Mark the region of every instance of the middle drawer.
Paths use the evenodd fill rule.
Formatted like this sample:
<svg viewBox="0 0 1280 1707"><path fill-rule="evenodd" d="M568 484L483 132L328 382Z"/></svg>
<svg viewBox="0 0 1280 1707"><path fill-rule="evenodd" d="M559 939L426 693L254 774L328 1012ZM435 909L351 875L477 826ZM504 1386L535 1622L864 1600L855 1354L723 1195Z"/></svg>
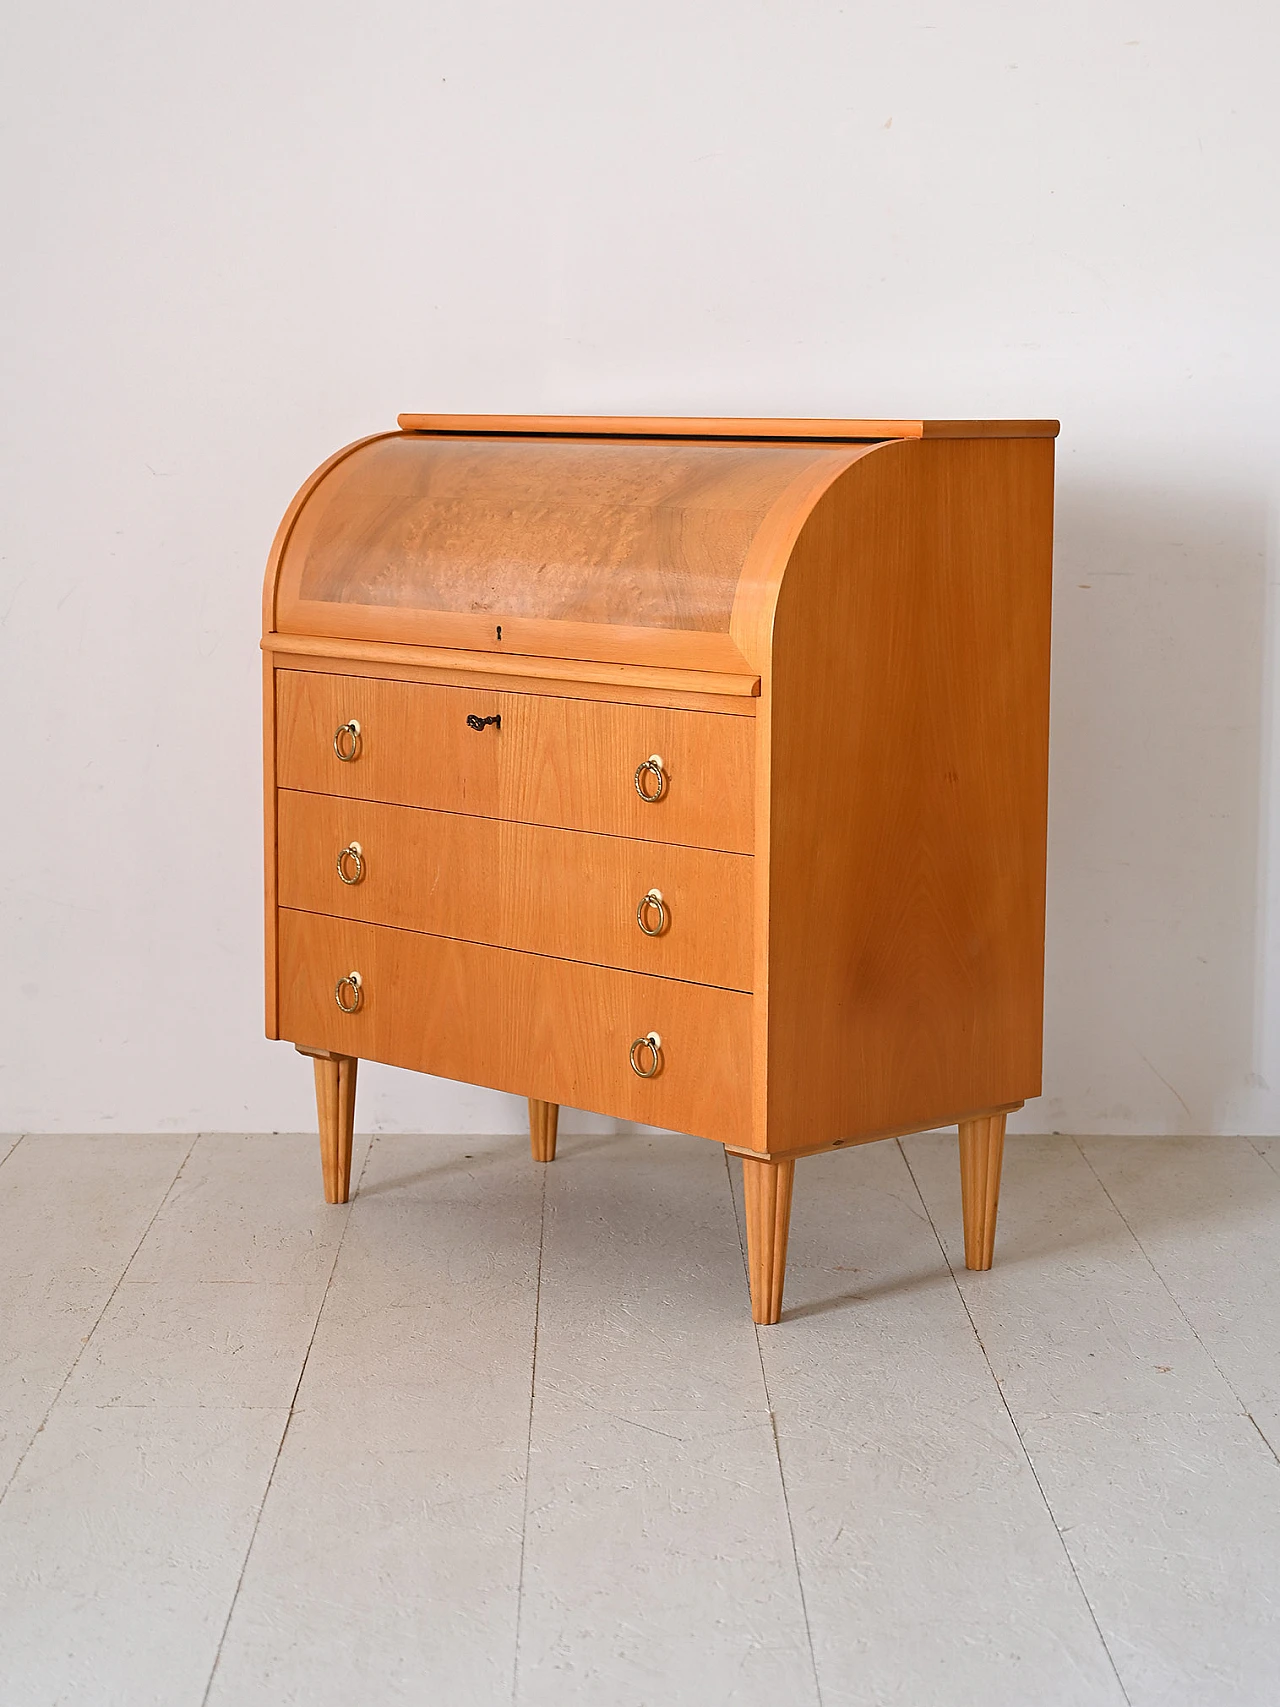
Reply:
<svg viewBox="0 0 1280 1707"><path fill-rule="evenodd" d="M752 985L752 856L281 789L278 794L279 901L281 906L744 991Z"/></svg>

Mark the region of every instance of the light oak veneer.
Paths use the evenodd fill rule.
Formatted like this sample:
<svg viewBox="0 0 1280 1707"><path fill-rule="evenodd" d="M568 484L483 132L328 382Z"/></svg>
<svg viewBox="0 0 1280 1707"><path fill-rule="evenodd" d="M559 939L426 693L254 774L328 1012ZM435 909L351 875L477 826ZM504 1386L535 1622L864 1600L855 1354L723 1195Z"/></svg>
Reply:
<svg viewBox="0 0 1280 1707"><path fill-rule="evenodd" d="M752 860L748 856L476 816L409 808L282 789L279 796L279 898L284 906L740 990L752 988ZM658 890L662 904L644 907L645 931L637 926L641 902ZM338 854L359 843L359 856L346 858L339 876Z"/></svg>
<svg viewBox="0 0 1280 1707"><path fill-rule="evenodd" d="M492 416L401 413L397 424L406 431L436 433L551 435L723 439L884 441L893 439L1056 437L1060 427L1057 420L1007 420L967 421L834 418L643 417Z"/></svg>
<svg viewBox="0 0 1280 1707"><path fill-rule="evenodd" d="M282 1030L334 1055L370 1059L571 1106L677 1129L687 1125L722 1142L740 1142L750 1127L749 1086L739 1068L749 1049L750 995L419 933L280 909L280 1009ZM654 1031L662 1038L661 1069L651 1080L637 1077L628 1061L631 1042ZM335 1000L335 984L354 969L361 974L361 1002L355 1013L342 1013Z"/></svg>
<svg viewBox="0 0 1280 1707"><path fill-rule="evenodd" d="M738 852L753 848L753 724L739 718L536 694L412 684L354 676L278 672L278 786ZM635 787L635 768L654 754L662 758L670 780L663 798L652 804L642 801ZM338 760L333 746L335 729L353 720L360 724L359 750L351 761ZM466 720L500 718L477 732Z"/></svg>
<svg viewBox="0 0 1280 1707"><path fill-rule="evenodd" d="M1040 1085L1053 422L751 421L402 415L401 428L341 450L303 485L276 533L264 591L268 1029L315 1057L326 1196L346 1198L357 1059L374 1058L527 1096L533 1158L552 1160L560 1102L718 1140L743 1159L750 1292L757 1322L779 1320L796 1158L958 1121L968 1265L991 1264L1005 1117Z"/></svg>

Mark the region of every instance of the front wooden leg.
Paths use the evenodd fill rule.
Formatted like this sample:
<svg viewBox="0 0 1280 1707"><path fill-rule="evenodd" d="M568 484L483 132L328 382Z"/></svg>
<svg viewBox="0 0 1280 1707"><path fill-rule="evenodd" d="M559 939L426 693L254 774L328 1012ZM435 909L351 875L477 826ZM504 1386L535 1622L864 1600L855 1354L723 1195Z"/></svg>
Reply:
<svg viewBox="0 0 1280 1707"><path fill-rule="evenodd" d="M348 1057L316 1054L313 1063L314 1067L325 1202L332 1204L346 1203L349 1197L356 1087L357 1059Z"/></svg>
<svg viewBox="0 0 1280 1707"><path fill-rule="evenodd" d="M962 1202L966 1268L985 1272L992 1266L1006 1119L1006 1114L995 1114L960 1123L959 1136Z"/></svg>
<svg viewBox="0 0 1280 1707"><path fill-rule="evenodd" d="M795 1165L794 1161L771 1162L743 1157L743 1176L749 1282L754 1323L763 1325L776 1324L780 1318L785 1272L790 1212Z"/></svg>
<svg viewBox="0 0 1280 1707"><path fill-rule="evenodd" d="M528 1098L530 1134L532 1157L534 1161L549 1163L555 1159L557 1135L559 1104Z"/></svg>

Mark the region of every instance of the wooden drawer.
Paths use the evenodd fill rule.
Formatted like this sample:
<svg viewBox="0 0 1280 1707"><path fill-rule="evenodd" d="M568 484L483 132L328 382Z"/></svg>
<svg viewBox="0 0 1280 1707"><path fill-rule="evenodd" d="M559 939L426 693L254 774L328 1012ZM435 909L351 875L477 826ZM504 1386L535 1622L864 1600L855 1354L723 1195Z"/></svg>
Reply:
<svg viewBox="0 0 1280 1707"><path fill-rule="evenodd" d="M750 1143L751 997L745 994L281 908L279 915L280 1033L294 1042L737 1144ZM652 1079L637 1077L628 1060L631 1041L653 1031L662 1037L661 1071ZM353 969L361 974L361 1006L353 1015L341 1012L334 997L337 981Z"/></svg>
<svg viewBox="0 0 1280 1707"><path fill-rule="evenodd" d="M721 714L281 669L277 674L277 780L280 787L738 852L752 852L754 719ZM648 804L636 793L635 767L654 753L662 757L668 778L664 798ZM335 730L352 719L360 723L359 753L347 763L334 752ZM477 732L466 723L468 715L502 720Z"/></svg>
<svg viewBox="0 0 1280 1707"><path fill-rule="evenodd" d="M752 857L507 821L282 790L278 798L279 900L283 906L741 990L750 989L752 977ZM640 931L637 905L652 887L661 892L666 924L657 937ZM344 860L348 883L338 876L337 855L353 841L360 843L360 862ZM659 925L659 909L648 906L644 916L651 929Z"/></svg>

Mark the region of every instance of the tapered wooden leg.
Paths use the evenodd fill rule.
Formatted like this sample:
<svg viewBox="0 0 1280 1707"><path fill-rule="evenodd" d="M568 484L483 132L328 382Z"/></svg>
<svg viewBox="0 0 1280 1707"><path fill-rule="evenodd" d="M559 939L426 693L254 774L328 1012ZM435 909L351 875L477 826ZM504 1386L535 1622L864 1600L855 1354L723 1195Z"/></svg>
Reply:
<svg viewBox="0 0 1280 1707"><path fill-rule="evenodd" d="M533 1161L550 1162L555 1159L557 1135L559 1104L528 1098L531 1148Z"/></svg>
<svg viewBox="0 0 1280 1707"><path fill-rule="evenodd" d="M998 1114L960 1123L959 1131L961 1186L966 1267L972 1270L989 1270L992 1265L1006 1119L1006 1114Z"/></svg>
<svg viewBox="0 0 1280 1707"><path fill-rule="evenodd" d="M357 1066L356 1058L332 1055L324 1056L317 1055L313 1062L314 1067L325 1201L332 1204L346 1203L349 1197Z"/></svg>
<svg viewBox="0 0 1280 1707"><path fill-rule="evenodd" d="M758 1324L776 1324L780 1318L785 1275L789 1222L795 1165L794 1161L773 1162L743 1158L743 1175L749 1279L753 1319Z"/></svg>

